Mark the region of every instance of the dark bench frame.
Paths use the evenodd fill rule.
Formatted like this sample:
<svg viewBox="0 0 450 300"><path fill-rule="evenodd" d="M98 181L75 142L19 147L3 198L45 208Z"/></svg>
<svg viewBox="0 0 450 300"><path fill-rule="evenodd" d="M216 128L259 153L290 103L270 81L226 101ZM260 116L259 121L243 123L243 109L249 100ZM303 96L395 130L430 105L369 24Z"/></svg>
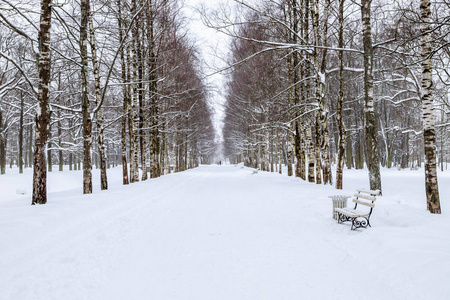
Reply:
<svg viewBox="0 0 450 300"><path fill-rule="evenodd" d="M338 223L340 224L347 221L351 221L352 225L351 230L354 230L358 228L364 228L371 227L370 221L370 217L375 206L376 196L381 194L380 190L362 190L357 190L357 193L354 194L355 198L353 201L355 205L353 209L349 208L335 208L335 210L338 214ZM358 209L358 204L365 206L370 207L369 212Z"/></svg>

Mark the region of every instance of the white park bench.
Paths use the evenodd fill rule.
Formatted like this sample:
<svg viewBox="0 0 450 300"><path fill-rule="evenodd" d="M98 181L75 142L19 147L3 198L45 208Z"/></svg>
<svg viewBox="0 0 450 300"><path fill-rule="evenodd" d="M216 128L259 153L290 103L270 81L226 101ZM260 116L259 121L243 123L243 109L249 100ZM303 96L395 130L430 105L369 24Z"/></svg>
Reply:
<svg viewBox="0 0 450 300"><path fill-rule="evenodd" d="M347 221L351 221L352 225L351 230L354 230L358 228L367 228L367 226L371 226L370 223L370 217L375 206L376 196L380 195L380 190L368 190L358 189L356 194L354 194L355 198L353 201L355 204L354 208L334 208L338 215L338 223L342 223Z"/></svg>

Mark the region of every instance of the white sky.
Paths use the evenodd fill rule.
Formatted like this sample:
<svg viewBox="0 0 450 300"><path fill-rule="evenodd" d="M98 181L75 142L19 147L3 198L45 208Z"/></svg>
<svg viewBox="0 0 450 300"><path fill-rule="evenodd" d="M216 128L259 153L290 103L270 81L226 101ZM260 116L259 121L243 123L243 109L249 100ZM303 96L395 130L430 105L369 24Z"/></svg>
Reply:
<svg viewBox="0 0 450 300"><path fill-rule="evenodd" d="M203 24L200 14L197 10L203 5L208 9L218 8L220 4L232 1L230 0L185 0L185 7L183 12L189 20L189 36L196 42L203 64L203 71L210 76L206 77L205 82L211 87L210 96L210 100L213 106L215 112L214 117L214 125L219 135L220 140L222 138L221 134L221 130L223 126L223 119L224 115L223 106L225 100L223 96L224 88L225 76L221 74L210 75L220 68L226 66L222 59L227 57L228 39L226 35L219 33L215 30L207 27Z"/></svg>

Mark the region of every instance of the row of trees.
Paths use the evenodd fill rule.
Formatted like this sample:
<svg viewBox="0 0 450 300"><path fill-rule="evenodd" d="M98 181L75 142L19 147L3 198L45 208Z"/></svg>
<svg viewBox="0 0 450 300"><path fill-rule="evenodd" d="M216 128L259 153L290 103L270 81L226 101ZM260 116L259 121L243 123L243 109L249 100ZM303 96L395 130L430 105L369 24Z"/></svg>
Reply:
<svg viewBox="0 0 450 300"><path fill-rule="evenodd" d="M92 158L101 170L101 189L108 189L107 170L108 164L121 164L123 169L123 184L157 177L169 173L171 169L182 171L210 161L215 151L215 133L212 124L207 89L201 78L196 49L186 37L178 0L90 0L55 2L51 0L41 0L40 10L33 1L14 1L0 0L0 156L1 174L5 173L7 160L16 161L22 173L24 167L33 167L33 203L47 203L46 184L47 170L52 171L52 165L57 163L61 172L66 164L70 170L83 168L83 193L92 193Z"/></svg>
<svg viewBox="0 0 450 300"><path fill-rule="evenodd" d="M359 2L340 0L265 0L253 5L246 1L234 0L242 13L233 20L227 16L227 7L208 20L209 25L233 37L229 65L234 70L229 77L224 132L226 155L236 162L243 161L249 166L275 171L277 164L286 163L289 175L295 175L310 182L333 184L331 165L336 164L336 188L343 189L343 166L369 169L370 189L381 189L380 167L416 168L425 164L427 205L431 213L440 213L436 168L436 137L441 168L448 159L448 100L450 80L448 65L450 57L449 47L450 1L431 2L427 0L405 1L363 0Z"/></svg>

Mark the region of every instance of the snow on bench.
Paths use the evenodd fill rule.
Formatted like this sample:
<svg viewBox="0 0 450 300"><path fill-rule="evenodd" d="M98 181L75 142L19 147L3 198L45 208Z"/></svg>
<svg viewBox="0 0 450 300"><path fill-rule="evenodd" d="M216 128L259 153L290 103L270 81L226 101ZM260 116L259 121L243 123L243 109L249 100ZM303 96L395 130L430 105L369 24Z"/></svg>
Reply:
<svg viewBox="0 0 450 300"><path fill-rule="evenodd" d="M252 171L252 175L255 174L259 173L258 172L258 169L256 169Z"/></svg>
<svg viewBox="0 0 450 300"><path fill-rule="evenodd" d="M358 189L356 194L354 194L355 198L353 201L355 205L353 209L349 208L335 208L335 210L338 214L338 223L342 223L347 221L351 221L352 225L351 230L354 230L358 228L367 228L367 226L371 227L370 222L370 217L375 206L376 196L380 195L381 191L379 190L368 190ZM357 207L359 203L360 207ZM361 207L361 205L364 206L366 207Z"/></svg>

